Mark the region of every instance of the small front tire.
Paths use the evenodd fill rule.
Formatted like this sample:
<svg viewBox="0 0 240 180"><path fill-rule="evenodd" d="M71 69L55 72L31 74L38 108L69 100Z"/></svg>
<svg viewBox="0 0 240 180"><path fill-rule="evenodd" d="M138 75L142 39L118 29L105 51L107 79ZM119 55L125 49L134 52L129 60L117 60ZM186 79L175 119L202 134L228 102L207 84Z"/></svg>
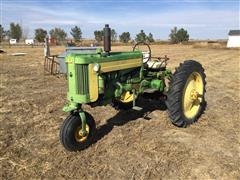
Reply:
<svg viewBox="0 0 240 180"><path fill-rule="evenodd" d="M96 130L96 127L95 122L93 118L89 113L85 112L86 120L86 129L87 133L84 137L80 135L82 123L80 117L78 113L74 113L68 116L63 123L60 132L60 140L65 149L69 151L77 151L82 150L86 148L91 145L93 141L93 137Z"/></svg>

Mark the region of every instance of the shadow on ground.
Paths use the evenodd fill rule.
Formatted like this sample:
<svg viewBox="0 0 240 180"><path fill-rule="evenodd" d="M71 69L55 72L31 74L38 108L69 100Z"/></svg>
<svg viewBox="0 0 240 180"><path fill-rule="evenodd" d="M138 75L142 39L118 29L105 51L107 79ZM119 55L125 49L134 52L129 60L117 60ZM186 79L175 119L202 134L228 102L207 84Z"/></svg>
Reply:
<svg viewBox="0 0 240 180"><path fill-rule="evenodd" d="M111 132L115 125L116 126L122 126L127 123L131 121L134 121L140 118L143 118L143 120L151 120L151 118L147 116L152 112L152 111L157 110L165 111L167 108L164 100L149 100L142 98L140 98L137 105L140 107L142 107L142 110L141 111L137 111L132 109L126 110L121 110L113 117L107 120L107 123L99 127L96 132L93 142L93 144L97 143L100 140L106 135Z"/></svg>

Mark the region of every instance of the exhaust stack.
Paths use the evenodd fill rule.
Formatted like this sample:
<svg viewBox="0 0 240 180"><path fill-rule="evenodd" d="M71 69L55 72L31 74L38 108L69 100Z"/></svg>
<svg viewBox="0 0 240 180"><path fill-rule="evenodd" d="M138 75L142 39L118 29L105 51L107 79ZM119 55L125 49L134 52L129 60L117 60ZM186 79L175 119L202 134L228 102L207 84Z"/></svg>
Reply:
<svg viewBox="0 0 240 180"><path fill-rule="evenodd" d="M110 54L111 48L111 29L108 24L105 24L105 28L103 29L104 33L104 50L107 54L108 56Z"/></svg>

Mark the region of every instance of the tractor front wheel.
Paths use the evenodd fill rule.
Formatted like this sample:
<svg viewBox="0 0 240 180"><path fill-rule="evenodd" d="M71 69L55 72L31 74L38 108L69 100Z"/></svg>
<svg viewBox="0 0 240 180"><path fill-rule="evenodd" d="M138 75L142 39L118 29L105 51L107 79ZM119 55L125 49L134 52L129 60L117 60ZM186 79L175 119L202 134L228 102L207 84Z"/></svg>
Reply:
<svg viewBox="0 0 240 180"><path fill-rule="evenodd" d="M170 118L173 124L179 127L184 127L197 121L205 109L206 104L205 99L205 87L206 83L204 70L201 64L193 60L187 60L178 67L173 75L169 85L169 89L167 93L167 98L166 103L169 113Z"/></svg>
<svg viewBox="0 0 240 180"><path fill-rule="evenodd" d="M83 135L82 130L82 123L79 115L77 112L68 116L63 123L63 124L60 131L60 140L62 144L65 148L66 149L70 151L75 151L82 150L86 148L91 144L93 140L93 136L96 130L96 127L95 122L93 118L89 113L85 112L86 120L86 134Z"/></svg>

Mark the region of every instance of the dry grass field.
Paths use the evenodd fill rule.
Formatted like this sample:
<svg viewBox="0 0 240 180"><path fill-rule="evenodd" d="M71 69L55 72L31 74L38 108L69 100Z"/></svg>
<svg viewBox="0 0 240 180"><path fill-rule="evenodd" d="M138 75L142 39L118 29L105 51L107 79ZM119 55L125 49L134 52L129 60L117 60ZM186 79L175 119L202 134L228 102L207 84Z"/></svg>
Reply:
<svg viewBox="0 0 240 180"><path fill-rule="evenodd" d="M118 111L109 106L104 106L93 108L85 105L84 109L94 116L97 126L97 132L94 144L84 151L71 153L64 150L59 141L59 130L62 123L67 114L61 110L66 101L66 81L64 77L55 77L48 75L44 75L43 66L43 48L15 48L5 49L8 53L0 55L0 68L1 78L0 91L1 95L0 114L0 179L104 179L231 179L240 179L240 51L221 48L195 47L188 45L153 45L152 50L154 55L159 56L166 55L170 56L169 66L172 70L182 61L188 59L195 59L202 63L205 69L207 77L207 107L205 112L201 117L198 122L187 128L177 128L170 123L167 113L157 102L143 102L144 111L136 113L132 110ZM114 46L113 51L126 51L131 50L131 46ZM64 47L56 47L51 50L54 55L64 51ZM26 52L27 55L18 57L8 55L14 52Z"/></svg>

